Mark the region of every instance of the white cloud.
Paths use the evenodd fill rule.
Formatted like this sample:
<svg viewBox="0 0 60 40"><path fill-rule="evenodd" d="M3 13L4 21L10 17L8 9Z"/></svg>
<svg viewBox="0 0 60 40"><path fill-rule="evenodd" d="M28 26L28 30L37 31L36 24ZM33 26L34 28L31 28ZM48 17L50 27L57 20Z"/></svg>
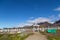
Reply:
<svg viewBox="0 0 60 40"><path fill-rule="evenodd" d="M52 24L55 22L50 22Z"/></svg>
<svg viewBox="0 0 60 40"><path fill-rule="evenodd" d="M33 19L30 19L26 21L26 23L19 24L20 27L22 27L27 25L27 26L30 26L33 25L35 23L36 24L36 23L46 22L46 21L53 24L56 20L59 20L60 14L58 16L52 15L50 17L46 18L46 17L38 17L38 18L35 18L35 19L32 17ZM58 16L59 16L59 17Z"/></svg>
<svg viewBox="0 0 60 40"><path fill-rule="evenodd" d="M28 19L33 19L35 17L31 17Z"/></svg>
<svg viewBox="0 0 60 40"><path fill-rule="evenodd" d="M51 22L52 23L58 19L58 17L54 15L52 15L48 18L50 18Z"/></svg>
<svg viewBox="0 0 60 40"><path fill-rule="evenodd" d="M48 18L40 17L38 18L37 18L33 20L28 20L29 23L35 23L46 22L44 21L50 22L50 19Z"/></svg>
<svg viewBox="0 0 60 40"><path fill-rule="evenodd" d="M34 23L37 24L35 23L46 22L44 21L50 22L50 19L49 18L39 17L37 18L36 18L32 20L31 19L26 21L26 23L22 23L18 25L18 27L29 26L33 25ZM35 26L37 26L36 24Z"/></svg>
<svg viewBox="0 0 60 40"><path fill-rule="evenodd" d="M58 14L59 19L60 18L60 14Z"/></svg>
<svg viewBox="0 0 60 40"><path fill-rule="evenodd" d="M17 26L19 27L29 26L33 25L30 23L22 23Z"/></svg>
<svg viewBox="0 0 60 40"><path fill-rule="evenodd" d="M58 7L53 10L57 11L60 11L60 7Z"/></svg>

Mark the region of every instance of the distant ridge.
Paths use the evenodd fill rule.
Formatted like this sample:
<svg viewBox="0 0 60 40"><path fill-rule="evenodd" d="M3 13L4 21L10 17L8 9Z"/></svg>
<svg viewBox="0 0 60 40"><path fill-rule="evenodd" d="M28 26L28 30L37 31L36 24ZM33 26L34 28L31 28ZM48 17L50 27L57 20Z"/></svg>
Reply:
<svg viewBox="0 0 60 40"><path fill-rule="evenodd" d="M55 24L59 24L60 22L60 20L59 20L54 23Z"/></svg>
<svg viewBox="0 0 60 40"><path fill-rule="evenodd" d="M54 25L56 26L60 26L60 20L56 21L55 21Z"/></svg>

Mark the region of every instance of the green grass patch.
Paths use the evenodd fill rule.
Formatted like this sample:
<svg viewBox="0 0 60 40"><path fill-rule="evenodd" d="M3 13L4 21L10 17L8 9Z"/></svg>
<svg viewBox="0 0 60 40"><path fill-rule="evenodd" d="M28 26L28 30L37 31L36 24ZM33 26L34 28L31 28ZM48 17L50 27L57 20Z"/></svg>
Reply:
<svg viewBox="0 0 60 40"><path fill-rule="evenodd" d="M32 33L28 34L25 35L25 33L22 37L20 33L18 34L0 34L0 40L23 40L29 36L30 35L32 35Z"/></svg>
<svg viewBox="0 0 60 40"><path fill-rule="evenodd" d="M41 34L46 35L48 40L60 40L60 30L58 31L57 29L57 33L48 33L47 31L43 32L40 31L40 33L43 33Z"/></svg>
<svg viewBox="0 0 60 40"><path fill-rule="evenodd" d="M23 36L22 36L20 40L23 40L27 38L29 36L34 34L32 33L28 34L27 34Z"/></svg>

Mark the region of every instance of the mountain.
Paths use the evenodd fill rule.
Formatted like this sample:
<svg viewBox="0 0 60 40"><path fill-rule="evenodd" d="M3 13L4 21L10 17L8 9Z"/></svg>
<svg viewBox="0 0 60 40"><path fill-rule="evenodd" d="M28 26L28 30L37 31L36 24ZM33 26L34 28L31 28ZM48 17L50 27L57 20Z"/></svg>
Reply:
<svg viewBox="0 0 60 40"><path fill-rule="evenodd" d="M60 20L59 20L55 22L55 24L59 24L60 22Z"/></svg>
<svg viewBox="0 0 60 40"><path fill-rule="evenodd" d="M39 27L47 27L53 25L51 23L45 22L41 22L43 23L39 23L37 24L41 26Z"/></svg>
<svg viewBox="0 0 60 40"><path fill-rule="evenodd" d="M60 26L60 20L56 21L53 24L48 22L41 22L41 23L37 23L37 25L41 25L39 27L57 27L57 26ZM38 26L33 26L33 25L32 26L25 26L24 28L33 28L33 27L37 28ZM34 24L35 25L35 24Z"/></svg>
<svg viewBox="0 0 60 40"><path fill-rule="evenodd" d="M58 26L60 26L60 20L56 21L53 25Z"/></svg>

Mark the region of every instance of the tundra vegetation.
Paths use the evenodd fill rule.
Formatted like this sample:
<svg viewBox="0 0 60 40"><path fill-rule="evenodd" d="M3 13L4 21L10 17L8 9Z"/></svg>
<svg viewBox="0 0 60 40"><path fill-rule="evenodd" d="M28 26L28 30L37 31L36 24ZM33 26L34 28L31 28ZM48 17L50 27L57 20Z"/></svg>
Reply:
<svg viewBox="0 0 60 40"><path fill-rule="evenodd" d="M0 34L0 40L23 40L28 37L28 36L33 34L34 33L24 34L18 33L16 34Z"/></svg>
<svg viewBox="0 0 60 40"><path fill-rule="evenodd" d="M58 31L55 33L48 33L47 31L43 32L39 32L41 33L45 35L46 35L48 40L60 40L60 30L56 30Z"/></svg>

